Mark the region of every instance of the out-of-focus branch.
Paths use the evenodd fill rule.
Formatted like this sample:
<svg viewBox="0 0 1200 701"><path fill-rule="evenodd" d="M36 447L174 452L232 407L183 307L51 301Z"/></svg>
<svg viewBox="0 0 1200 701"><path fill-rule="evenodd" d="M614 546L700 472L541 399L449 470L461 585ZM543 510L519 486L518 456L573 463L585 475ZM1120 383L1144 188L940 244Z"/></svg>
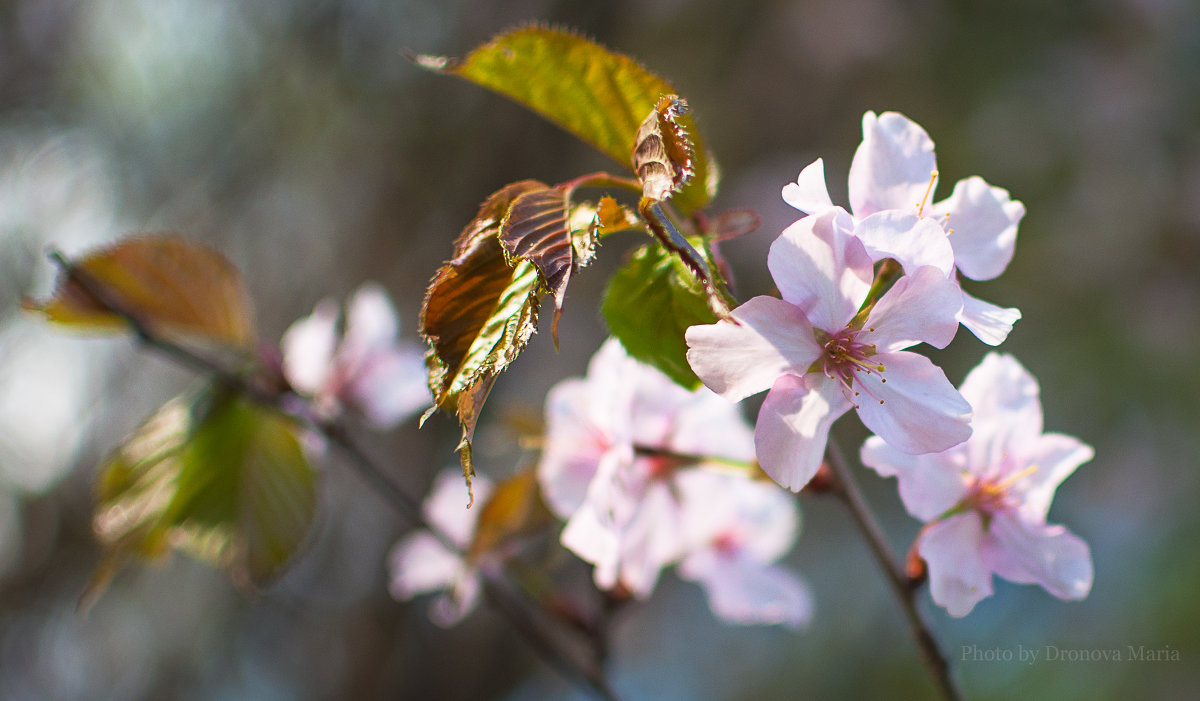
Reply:
<svg viewBox="0 0 1200 701"><path fill-rule="evenodd" d="M954 683L947 658L917 608L915 591L904 571L893 558L882 529L873 514L854 478L848 462L838 443L830 436L826 454L835 479L831 490L848 508L858 529L866 541L906 619L912 636L918 645L922 661L930 673L942 696L949 701L959 701L962 697Z"/></svg>
<svg viewBox="0 0 1200 701"><path fill-rule="evenodd" d="M206 375L233 392L295 421L306 429L317 433L341 452L347 464L376 489L387 502L415 526L427 530L449 551L463 555L462 549L443 531L427 520L422 513L420 502L393 480L353 438L342 424L319 417L307 399L287 391L266 388L252 377L232 370L193 349L160 336L134 312L125 308L101 285L56 250L48 256L67 276L104 307L127 322L139 342L174 362L200 374ZM542 659L582 691L600 699L614 701L618 698L609 685L601 668L592 669L562 650L555 637L533 612L541 610L543 619L551 617L538 604L519 592L511 590L492 578L499 575L484 575L483 582L485 599L530 645Z"/></svg>

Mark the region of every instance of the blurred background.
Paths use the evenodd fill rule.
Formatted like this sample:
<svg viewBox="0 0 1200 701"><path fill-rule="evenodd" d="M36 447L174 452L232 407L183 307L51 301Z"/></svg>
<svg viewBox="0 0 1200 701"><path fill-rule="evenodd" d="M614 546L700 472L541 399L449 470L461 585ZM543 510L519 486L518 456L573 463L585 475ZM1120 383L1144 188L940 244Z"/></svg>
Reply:
<svg viewBox="0 0 1200 701"><path fill-rule="evenodd" d="M263 337L273 340L324 296L345 300L364 279L383 283L402 314L402 334L413 339L423 288L484 196L513 180L530 177L552 182L615 165L521 108L470 84L416 69L401 50L460 56L501 30L532 19L565 24L643 62L686 95L726 177L712 211L749 206L762 215L762 229L726 245L741 299L771 290L764 259L769 242L797 216L778 196L804 165L822 155L834 201L845 202L845 177L866 110L900 110L924 126L937 143L943 198L957 179L977 173L1027 204L1015 258L1004 277L970 288L984 299L1025 312L1005 348L1041 380L1047 427L1093 443L1097 456L1062 485L1050 516L1091 543L1097 578L1088 600L1065 604L1038 588L997 581L996 594L959 621L920 598L969 698L1193 698L1200 686L1200 559L1197 555L1200 481L1200 6L1191 0L1014 0L1004 3L928 0L551 1L379 0L1 0L0 5L0 699L570 698L573 693L496 614L481 610L450 631L429 623L425 600L401 604L387 596L386 552L406 528L385 502L335 460L322 467L322 514L313 546L275 587L254 599L238 593L223 574L184 557L123 572L86 618L74 606L98 557L88 517L97 462L153 410L195 378L122 339L88 339L50 327L18 310L20 296L48 294L54 277L47 246L73 254L135 231L175 230L218 247L246 274ZM625 609L614 625L611 672L616 690L629 699L921 698L934 693L896 607L840 505L805 496L805 532L787 562L808 579L816 599L816 617L807 632L726 626L714 620L699 589L668 574L650 601ZM479 432L480 470L499 478L521 461L498 417L514 411L539 413L545 391L560 378L581 373L606 333L598 311L605 280L637 237L606 240L596 264L573 279L557 352L543 333L497 384ZM363 440L414 493L454 460L454 422L438 416L418 432L415 421ZM1173 649L1178 662L1011 662L962 659L963 649L1067 649ZM862 471L864 486L901 554L919 530L888 483ZM965 331L938 359L956 384L988 349ZM837 427L847 446L863 438L849 418Z"/></svg>

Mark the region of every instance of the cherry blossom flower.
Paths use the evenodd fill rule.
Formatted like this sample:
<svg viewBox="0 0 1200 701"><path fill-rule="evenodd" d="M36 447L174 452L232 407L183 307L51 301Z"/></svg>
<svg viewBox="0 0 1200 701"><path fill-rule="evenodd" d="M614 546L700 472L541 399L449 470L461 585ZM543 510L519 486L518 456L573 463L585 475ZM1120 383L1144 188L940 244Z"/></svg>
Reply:
<svg viewBox="0 0 1200 701"><path fill-rule="evenodd" d="M471 543L481 509L464 509L462 497L462 476L459 470L448 469L439 474L422 509L428 523L446 535L459 550L454 551L427 530L418 530L405 537L394 546L388 558L391 580L389 589L393 597L399 600L408 600L421 593L444 591L435 601L430 611L431 620L445 628L456 623L477 606L480 590L480 566L487 566L488 562L468 562L463 555ZM476 497L485 503L492 490L492 484L485 476L476 474L473 483Z"/></svg>
<svg viewBox="0 0 1200 701"><path fill-rule="evenodd" d="M948 199L930 205L938 176L933 142L921 127L900 113L864 114L863 139L854 156L849 173L848 194L856 232L875 261L893 257L910 273L922 265L933 265L948 272L956 268L965 277L979 281L993 279L1002 273L1012 258L1019 223L1025 212L1022 202L1012 200L1006 190L992 186L976 175L959 181ZM1019 309L997 307L963 292L963 307L958 320L984 342L995 346L1005 339L1020 316ZM819 214L834 207L826 187L823 160L819 158L801 172L796 182L783 187L783 200L807 214Z"/></svg>
<svg viewBox="0 0 1200 701"><path fill-rule="evenodd" d="M915 456L902 454L875 436L864 442L861 459L883 476L897 476L902 500L910 513L928 524L918 539L918 552L927 563L933 600L954 616L966 616L981 599L993 594L992 574L1019 583L1038 584L1060 599L1082 599L1089 593L1094 574L1088 544L1061 525L1047 525L1046 517L1057 486L1093 454L1091 447L1070 436L1042 432L1042 413L1037 382L1012 356L992 352L967 376L960 391L974 407L973 434L967 442L940 453Z"/></svg>
<svg viewBox="0 0 1200 701"><path fill-rule="evenodd" d="M690 469L679 472L676 482L683 511L683 528L692 544L677 569L681 578L697 582L705 591L710 607L718 618L734 624L781 624L791 628L803 627L811 618L813 605L807 587L796 574L774 563L792 548L799 532L799 513L795 499L770 482L748 479L743 475L704 469Z"/></svg>
<svg viewBox="0 0 1200 701"><path fill-rule="evenodd" d="M358 290L348 307L345 329L339 344L337 330L340 309L332 299L321 300L311 315L295 321L285 333L281 342L284 375L297 392L311 396L322 414L333 417L345 408L360 412L374 427L387 429L432 403L426 380L423 352L418 344L397 341L398 325L395 311L385 292L377 284L367 283Z"/></svg>
<svg viewBox="0 0 1200 701"><path fill-rule="evenodd" d="M681 456L702 456L748 463L753 459L753 436L737 408L704 389L691 393L660 372L629 357L617 340L609 339L592 359L586 377L564 380L549 391L546 405L547 433L538 475L548 506L566 522L561 539L564 546L595 566L594 577L597 586L608 591L620 584L642 599L650 595L663 568L683 557L688 544L674 478L678 466L695 461Z"/></svg>
<svg viewBox="0 0 1200 701"><path fill-rule="evenodd" d="M756 454L764 470L781 485L798 492L812 477L821 463L831 423L853 406L866 426L899 450L911 454L942 451L968 438L970 406L927 358L904 349L923 341L942 348L954 337L961 300L957 286L931 265L900 278L873 306L863 321L855 320L873 282L873 265L860 240L850 234L849 216L837 209L815 217L806 217L787 228L771 247L767 264L783 299L762 296L751 299L716 324L690 327L686 333L690 366L707 386L733 403L765 389L770 390L760 410L755 431Z"/></svg>

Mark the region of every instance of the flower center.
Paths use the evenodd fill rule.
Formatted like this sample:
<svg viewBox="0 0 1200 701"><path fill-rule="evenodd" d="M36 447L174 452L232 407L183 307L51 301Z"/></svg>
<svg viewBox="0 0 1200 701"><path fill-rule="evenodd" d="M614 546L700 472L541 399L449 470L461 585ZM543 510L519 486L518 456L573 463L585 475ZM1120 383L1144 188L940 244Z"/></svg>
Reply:
<svg viewBox="0 0 1200 701"><path fill-rule="evenodd" d="M967 505L985 515L990 515L1000 511L1015 509L1019 501L1019 495L1014 493L1013 486L1023 478L1038 471L1038 466L1032 465L1027 468L1002 479L988 478L976 478L970 488L965 500Z"/></svg>
<svg viewBox="0 0 1200 701"><path fill-rule="evenodd" d="M817 329L817 338L819 342L823 341L824 354L814 364L813 370L822 372L825 376L840 383L848 399L857 407L856 397L860 396L860 392L854 388L854 382L858 373L873 374L880 374L882 383L887 381L882 375L885 369L884 364L869 361L876 353L876 345L859 342L856 337L862 330L849 327L829 336Z"/></svg>

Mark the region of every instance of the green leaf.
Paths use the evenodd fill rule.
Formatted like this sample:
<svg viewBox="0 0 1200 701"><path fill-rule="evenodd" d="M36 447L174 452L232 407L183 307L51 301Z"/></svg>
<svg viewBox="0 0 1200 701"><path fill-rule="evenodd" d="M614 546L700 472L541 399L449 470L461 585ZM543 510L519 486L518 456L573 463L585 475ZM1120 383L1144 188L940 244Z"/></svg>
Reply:
<svg viewBox="0 0 1200 701"><path fill-rule="evenodd" d="M637 249L627 263L612 277L603 302L602 312L610 330L620 341L630 355L659 369L677 383L689 389L696 389L701 383L687 363L684 333L691 325L715 323L718 318L709 307L707 292L684 262L659 245L649 244ZM703 248L697 238L696 245Z"/></svg>
<svg viewBox="0 0 1200 701"><path fill-rule="evenodd" d="M98 484L94 526L106 554L86 596L97 595L117 567L131 556L153 560L175 548L228 569L235 583L254 588L263 586L278 576L303 543L313 521L316 507L315 473L304 455L291 420L215 388L196 396L176 398L162 407L125 442L103 466Z"/></svg>
<svg viewBox="0 0 1200 701"><path fill-rule="evenodd" d="M70 274L61 275L55 292L47 302L23 301L26 310L41 312L52 322L101 330L124 330L126 322L114 309L130 314L157 333L209 341L241 348L253 348L254 334L249 298L237 269L218 251L171 233L135 235L114 245L90 252L73 263Z"/></svg>
<svg viewBox="0 0 1200 701"><path fill-rule="evenodd" d="M679 93L674 87L633 60L568 31L529 25L500 35L460 60L426 55L413 57L417 64L434 71L456 75L502 94L536 112L628 167L633 153L639 126L663 96ZM695 147L694 171L696 175L672 201L685 212L701 209L715 195L719 178L715 162L707 152L690 116L681 116L680 123L688 132Z"/></svg>

